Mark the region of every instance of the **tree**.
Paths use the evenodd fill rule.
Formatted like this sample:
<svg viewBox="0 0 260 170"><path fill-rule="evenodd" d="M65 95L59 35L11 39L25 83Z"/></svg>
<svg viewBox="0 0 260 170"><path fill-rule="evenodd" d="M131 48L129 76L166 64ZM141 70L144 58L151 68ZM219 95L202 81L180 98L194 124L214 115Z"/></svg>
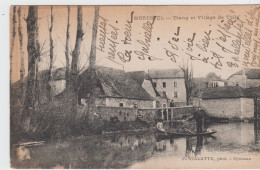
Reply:
<svg viewBox="0 0 260 170"><path fill-rule="evenodd" d="M194 87L193 78L193 67L191 62L189 66L189 61L187 60L186 64L183 59L183 66L182 64L181 68L184 74L185 85L186 91L186 104L189 105L190 103L191 95Z"/></svg>
<svg viewBox="0 0 260 170"><path fill-rule="evenodd" d="M207 80L220 80L221 78L221 77L216 75L216 73L212 72L211 72L207 74L206 77Z"/></svg>
<svg viewBox="0 0 260 170"><path fill-rule="evenodd" d="M94 66L96 61L96 47L97 31L98 24L99 14L99 7L97 6L95 6L95 13L93 25L92 30L92 41L91 45L90 58L90 66Z"/></svg>
<svg viewBox="0 0 260 170"><path fill-rule="evenodd" d="M12 32L11 47L10 56L11 66L12 67L12 63L13 53L14 46L16 34L16 21L17 23L16 18L16 6L13 6L13 10L12 23ZM10 75L12 76L12 69L11 67L10 71Z"/></svg>
<svg viewBox="0 0 260 170"><path fill-rule="evenodd" d="M67 25L66 38L65 52L66 62L66 69L65 74L66 84L66 88L68 88L70 83L70 65L69 52L69 48L70 34L69 30L70 26L70 6L67 7L68 11Z"/></svg>
<svg viewBox="0 0 260 170"><path fill-rule="evenodd" d="M78 93L78 89L77 85L78 85L77 81L78 75L78 64L80 53L81 44L83 39L83 35L84 35L82 27L82 8L83 7L79 6L77 8L77 29L75 46L73 51L72 54L71 70L70 77L70 91L72 95L72 112L75 113L77 112Z"/></svg>
<svg viewBox="0 0 260 170"><path fill-rule="evenodd" d="M52 99L51 91L51 87L49 82L51 82L52 78L52 72L54 60L53 57L53 50L54 48L52 35L53 25L53 6L51 6L51 21L49 30L49 34L50 48L50 53L49 51L50 59L49 71L48 78L48 83L47 87L49 99Z"/></svg>
<svg viewBox="0 0 260 170"><path fill-rule="evenodd" d="M36 66L36 61L39 57L40 53L40 48L38 38L38 7L36 6L29 6L28 15L27 20L26 18L27 28L27 34L28 38L27 42L28 60L28 72L27 83L25 101L24 105L26 114L33 112L34 106L34 94L35 86Z"/></svg>
<svg viewBox="0 0 260 170"><path fill-rule="evenodd" d="M99 8L97 5L95 8L95 14L93 23L92 32L92 38L91 47L89 63L91 77L93 77L95 74L93 68L96 62L96 46L97 32L98 24L99 12ZM95 113L96 111L95 100L95 96L94 92L95 90L95 86L94 88L93 85L90 88L90 99L88 103L88 112L91 113Z"/></svg>
<svg viewBox="0 0 260 170"><path fill-rule="evenodd" d="M23 79L25 74L24 59L23 43L23 36L22 31L21 16L21 7L19 7L17 13L18 11L18 33L19 37L20 51L21 55L20 66L20 79Z"/></svg>

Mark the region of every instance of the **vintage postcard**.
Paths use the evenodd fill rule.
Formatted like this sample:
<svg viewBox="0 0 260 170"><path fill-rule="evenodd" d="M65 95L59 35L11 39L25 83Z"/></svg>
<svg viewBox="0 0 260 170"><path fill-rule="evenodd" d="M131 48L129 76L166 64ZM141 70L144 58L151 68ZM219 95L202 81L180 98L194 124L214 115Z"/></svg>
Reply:
<svg viewBox="0 0 260 170"><path fill-rule="evenodd" d="M10 6L10 13L10 120L10 167L15 168L74 168L94 169L103 168L137 169L186 168L260 168L260 17L260 5L232 5L228 6Z"/></svg>

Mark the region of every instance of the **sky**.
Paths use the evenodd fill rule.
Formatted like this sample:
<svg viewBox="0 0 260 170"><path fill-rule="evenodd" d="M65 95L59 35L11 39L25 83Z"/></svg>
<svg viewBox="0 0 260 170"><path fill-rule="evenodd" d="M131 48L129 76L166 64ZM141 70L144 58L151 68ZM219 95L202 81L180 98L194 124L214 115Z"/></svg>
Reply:
<svg viewBox="0 0 260 170"><path fill-rule="evenodd" d="M193 67L194 77L205 77L209 72L213 72L225 79L235 72L245 67L243 63L248 63L246 67L255 68L259 68L260 48L259 22L260 10L259 6L240 6L235 6L100 6L98 34L96 45L96 64L128 71L136 71L152 69L175 69L187 64ZM65 67L65 43L67 19L68 15L66 6L53 6L54 21L53 30L54 45L55 67ZM90 53L92 26L94 18L94 6L83 6L83 29L84 33L80 57L79 69L84 71L88 66L88 58ZM50 21L50 6L39 6L39 39L42 49L42 53L47 52L45 56L41 56L40 70L49 68L49 34L48 29ZM11 75L12 83L20 79L19 73L21 58L18 35L16 33L11 70L13 70ZM71 36L70 47L71 53L75 47L76 27L77 22L76 18L77 6L71 6L71 13L70 18L71 22L70 31ZM22 26L24 38L23 43L23 50L25 58L25 66L27 69L27 41L26 24L25 19L28 13L28 6L22 6ZM12 20L12 6L10 12L10 21ZM12 29L12 22L9 29ZM153 21L153 16L157 17ZM254 60L256 64L251 64Z"/></svg>

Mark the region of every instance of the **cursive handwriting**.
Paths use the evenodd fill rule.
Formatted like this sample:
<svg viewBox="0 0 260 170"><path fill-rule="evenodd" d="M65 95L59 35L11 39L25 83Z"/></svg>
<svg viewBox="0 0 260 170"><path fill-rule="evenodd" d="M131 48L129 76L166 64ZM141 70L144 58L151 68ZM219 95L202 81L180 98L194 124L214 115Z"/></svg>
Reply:
<svg viewBox="0 0 260 170"><path fill-rule="evenodd" d="M192 48L194 43L193 42L195 38L196 34L197 33L193 33L193 34L192 38L188 38L187 48L185 48L189 51L193 51L193 49Z"/></svg>
<svg viewBox="0 0 260 170"><path fill-rule="evenodd" d="M149 61L150 60L154 60L159 58L153 57L149 54L149 52L150 46L152 34L153 26L156 17L154 15L152 22L148 21L145 23L144 23L142 27L144 31L144 36L145 40L144 41L142 40L137 40L138 43L142 45L142 50L140 51L134 51L135 54L139 56L137 57L141 60L145 60L145 56L148 56Z"/></svg>
<svg viewBox="0 0 260 170"><path fill-rule="evenodd" d="M177 33L174 33L175 36L179 36L180 32L180 27L177 27ZM172 38L173 41L178 42L179 40L179 38L173 37Z"/></svg>
<svg viewBox="0 0 260 170"><path fill-rule="evenodd" d="M203 63L208 63L209 57L206 57L200 58L201 56L201 54L199 54L196 56L193 55L189 53L185 52L190 58L192 60L197 60L205 62Z"/></svg>
<svg viewBox="0 0 260 170"><path fill-rule="evenodd" d="M226 22L228 23L224 23L224 26L218 25L219 27L220 28L225 31L225 32L231 36L235 37L237 39L233 39L231 45L233 47L233 51L230 49L228 49L219 43L217 42L216 44L225 52L232 53L238 55L240 53L240 49L242 42L242 31L243 23L240 19L236 19L234 20L230 19ZM236 29L236 33L230 32L231 28L235 28ZM237 22L238 21L240 22Z"/></svg>
<svg viewBox="0 0 260 170"><path fill-rule="evenodd" d="M100 33L99 43L98 47L95 48L103 52L106 52L104 51L106 40L106 36L107 32L105 31L107 31L106 27L107 25L107 21L110 21L108 20L103 17L99 16L100 19L102 20L99 25Z"/></svg>
<svg viewBox="0 0 260 170"><path fill-rule="evenodd" d="M126 50L125 49L125 53L119 52L117 54L119 58L123 63L130 62L131 60L131 55L132 51Z"/></svg>
<svg viewBox="0 0 260 170"><path fill-rule="evenodd" d="M125 44L131 44L131 32L133 20L133 17L134 11L131 12L131 17L130 21L128 20L127 19L127 24L124 25L126 26L125 29L124 33L125 37L124 40L120 40Z"/></svg>
<svg viewBox="0 0 260 170"><path fill-rule="evenodd" d="M164 49L165 51L167 56L171 59L170 60L176 63L176 58L174 57L178 57L180 56L171 51L165 48Z"/></svg>
<svg viewBox="0 0 260 170"><path fill-rule="evenodd" d="M218 60L214 63L210 62L210 64L211 64L216 68L221 70L221 68L223 65L221 61L221 59L225 58L215 52L211 51L213 57L210 59L214 59Z"/></svg>
<svg viewBox="0 0 260 170"><path fill-rule="evenodd" d="M211 38L210 37L211 31L210 29L207 33L205 30L204 34L205 32L204 38L202 40L202 45L201 45L197 43L196 46L201 50L205 52L207 52L207 49L209 45Z"/></svg>
<svg viewBox="0 0 260 170"><path fill-rule="evenodd" d="M110 42L109 43L108 58L111 59L115 59L116 48L117 44L120 44L117 41L118 35L118 31L119 29L114 26L110 24L109 25L112 29L110 33L111 36L109 36L111 37L106 39Z"/></svg>

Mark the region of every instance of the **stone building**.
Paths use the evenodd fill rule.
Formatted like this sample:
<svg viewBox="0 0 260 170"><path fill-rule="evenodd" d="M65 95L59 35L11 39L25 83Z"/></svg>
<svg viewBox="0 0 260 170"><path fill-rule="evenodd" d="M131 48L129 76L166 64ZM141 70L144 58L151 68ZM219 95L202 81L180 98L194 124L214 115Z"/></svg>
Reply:
<svg viewBox="0 0 260 170"><path fill-rule="evenodd" d="M145 71L134 71L132 72L128 72L127 74L138 83L154 98L155 98L156 102L156 108L160 108L164 106L169 106L170 99L169 101L168 97L164 94L160 94L156 89L152 81L152 80Z"/></svg>
<svg viewBox="0 0 260 170"><path fill-rule="evenodd" d="M209 116L219 118L229 118L248 119L254 118L254 113L255 109L254 106L254 102L255 94L253 94L251 90L240 88L242 87L236 86L225 86L227 87L222 87L210 88L203 92L202 97L202 101L201 99L200 105L206 112Z"/></svg>
<svg viewBox="0 0 260 170"><path fill-rule="evenodd" d="M117 107L138 108L155 108L156 104L155 100L141 85L134 80L122 70L100 66L94 66L91 68L89 68L79 75L78 79L79 87L79 91L78 95L80 104L85 105L89 102L90 96L94 96L95 100L95 106Z"/></svg>
<svg viewBox="0 0 260 170"><path fill-rule="evenodd" d="M251 69L248 68L241 70L235 73L228 78L228 86L234 86L238 85L243 88L259 87L260 85L260 69Z"/></svg>
<svg viewBox="0 0 260 170"><path fill-rule="evenodd" d="M185 85L184 74L182 70L178 69L152 69L148 71L148 75L151 79L155 88L159 93L167 96L170 100L174 100L174 103L177 105L185 105L186 103L186 90Z"/></svg>
<svg viewBox="0 0 260 170"><path fill-rule="evenodd" d="M213 81L213 87L224 87L225 85L225 81L223 80L215 80L217 81Z"/></svg>

